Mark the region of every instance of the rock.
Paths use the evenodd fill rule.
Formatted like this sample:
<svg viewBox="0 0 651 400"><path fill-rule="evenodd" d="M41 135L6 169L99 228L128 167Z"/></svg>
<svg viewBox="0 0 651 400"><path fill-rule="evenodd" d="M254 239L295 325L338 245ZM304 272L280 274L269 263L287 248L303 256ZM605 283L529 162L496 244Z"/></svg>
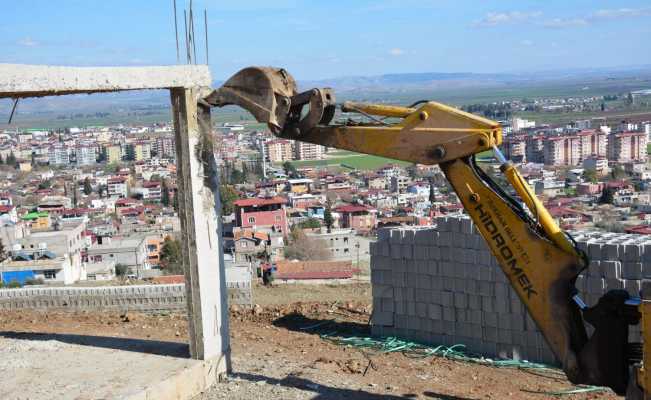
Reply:
<svg viewBox="0 0 651 400"><path fill-rule="evenodd" d="M261 306L258 304L257 304L253 307L253 311L254 315L258 315L262 314L263 310Z"/></svg>

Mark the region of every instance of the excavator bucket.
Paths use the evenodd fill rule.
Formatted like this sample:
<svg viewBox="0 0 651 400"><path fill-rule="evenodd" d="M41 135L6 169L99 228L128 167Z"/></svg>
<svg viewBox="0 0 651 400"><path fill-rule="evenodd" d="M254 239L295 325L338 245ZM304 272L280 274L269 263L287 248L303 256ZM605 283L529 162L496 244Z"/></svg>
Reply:
<svg viewBox="0 0 651 400"><path fill-rule="evenodd" d="M269 67L249 67L239 71L225 82L222 86L215 90L207 96L203 100L212 106L221 107L227 105L238 105L253 114L257 121L267 123L273 134L281 131L285 125L286 119L290 111L291 99L297 92L296 83L293 77L284 69Z"/></svg>

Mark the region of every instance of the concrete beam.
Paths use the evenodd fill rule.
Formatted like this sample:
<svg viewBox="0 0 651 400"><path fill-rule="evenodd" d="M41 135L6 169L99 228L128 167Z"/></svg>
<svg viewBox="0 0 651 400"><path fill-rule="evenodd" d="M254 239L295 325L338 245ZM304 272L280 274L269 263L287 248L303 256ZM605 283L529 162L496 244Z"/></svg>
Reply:
<svg viewBox="0 0 651 400"><path fill-rule="evenodd" d="M199 88L188 89L176 88L171 90L177 157L178 192L179 198L183 261L188 302L190 345L191 357L199 359L224 358L224 372L230 369L230 351L227 294L221 234L218 174L213 149L213 142L209 107L198 106Z"/></svg>
<svg viewBox="0 0 651 400"><path fill-rule="evenodd" d="M14 64L0 64L0 98L40 97L54 95L106 92L124 90L183 88L213 85L208 65L184 65L140 67L70 67Z"/></svg>

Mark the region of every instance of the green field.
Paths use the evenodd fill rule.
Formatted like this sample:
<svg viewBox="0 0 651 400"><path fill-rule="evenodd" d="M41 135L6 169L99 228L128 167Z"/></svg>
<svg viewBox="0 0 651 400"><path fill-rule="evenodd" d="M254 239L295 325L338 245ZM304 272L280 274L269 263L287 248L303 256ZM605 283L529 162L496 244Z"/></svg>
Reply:
<svg viewBox="0 0 651 400"><path fill-rule="evenodd" d="M296 168L307 167L341 167L349 169L370 170L374 170L391 163L403 166L411 165L411 163L387 158L370 155L366 155L349 152L345 152L349 154L349 155L338 157L334 157L321 160L295 161L291 162Z"/></svg>

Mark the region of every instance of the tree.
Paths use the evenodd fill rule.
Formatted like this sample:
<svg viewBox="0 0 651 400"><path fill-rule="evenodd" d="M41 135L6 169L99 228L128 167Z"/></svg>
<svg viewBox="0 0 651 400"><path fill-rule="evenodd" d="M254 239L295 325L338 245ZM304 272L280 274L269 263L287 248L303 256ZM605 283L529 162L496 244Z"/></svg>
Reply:
<svg viewBox="0 0 651 400"><path fill-rule="evenodd" d="M89 196L92 192L92 187L88 176L84 180L83 187L83 191L86 196Z"/></svg>
<svg viewBox="0 0 651 400"><path fill-rule="evenodd" d="M31 164L32 166L36 166L37 162L36 164L36 154L37 153L33 152L31 154Z"/></svg>
<svg viewBox="0 0 651 400"><path fill-rule="evenodd" d="M118 263L118 264L115 265L115 272L116 276L121 277L122 277L126 276L129 270L129 268L127 265Z"/></svg>
<svg viewBox="0 0 651 400"><path fill-rule="evenodd" d="M599 200L599 203L604 204L613 204L614 200L614 195L615 189L610 187L607 187L603 189L602 194Z"/></svg>
<svg viewBox="0 0 651 400"><path fill-rule="evenodd" d="M611 175L613 179L618 180L623 179L627 177L627 175L624 169L621 165L617 165L611 170Z"/></svg>
<svg viewBox="0 0 651 400"><path fill-rule="evenodd" d="M583 173L583 179L592 183L596 183L598 182L598 178L597 171L594 169L585 169Z"/></svg>
<svg viewBox="0 0 651 400"><path fill-rule="evenodd" d="M291 178L295 178L299 176L298 172L296 168L291 162L287 161L285 161L282 165L283 168L286 175Z"/></svg>
<svg viewBox="0 0 651 400"><path fill-rule="evenodd" d="M178 192L174 194L172 201L172 205L173 209L177 212L179 211L179 207Z"/></svg>
<svg viewBox="0 0 651 400"><path fill-rule="evenodd" d="M0 262L2 262L8 258L6 257L8 257L5 249L4 244L1 238L0 239Z"/></svg>
<svg viewBox="0 0 651 400"><path fill-rule="evenodd" d="M161 185L161 202L165 207L169 207L170 206L170 202L169 189L167 185L167 180L163 178Z"/></svg>
<svg viewBox="0 0 651 400"><path fill-rule="evenodd" d="M168 274L182 274L183 272L182 254L180 241L167 236L164 240L160 255L161 266Z"/></svg>
<svg viewBox="0 0 651 400"><path fill-rule="evenodd" d="M220 199L222 207L222 215L231 215L234 211L234 201L238 199L239 197L237 193L232 186L226 185L220 185Z"/></svg>
<svg viewBox="0 0 651 400"><path fill-rule="evenodd" d="M321 227L321 223L318 219L314 218L310 218L304 221L303 221L298 224L299 228L304 229L316 229Z"/></svg>
<svg viewBox="0 0 651 400"><path fill-rule="evenodd" d="M285 257L289 259L295 259L305 261L330 260L331 255L327 245L324 240L315 238L308 237L300 228L295 226L290 233L290 243L285 248Z"/></svg>
<svg viewBox="0 0 651 400"><path fill-rule="evenodd" d="M324 223L327 227L327 231L329 234L334 223L334 219L331 212L329 205L325 210L324 213Z"/></svg>
<svg viewBox="0 0 651 400"><path fill-rule="evenodd" d="M74 207L77 207L78 203L78 196L77 191L78 193L77 187L77 183L76 180L73 184L72 189L73 190L72 197L73 197L72 200Z"/></svg>
<svg viewBox="0 0 651 400"><path fill-rule="evenodd" d="M6 160L6 164L11 166L15 166L17 164L17 160L12 150L8 156L7 156Z"/></svg>

